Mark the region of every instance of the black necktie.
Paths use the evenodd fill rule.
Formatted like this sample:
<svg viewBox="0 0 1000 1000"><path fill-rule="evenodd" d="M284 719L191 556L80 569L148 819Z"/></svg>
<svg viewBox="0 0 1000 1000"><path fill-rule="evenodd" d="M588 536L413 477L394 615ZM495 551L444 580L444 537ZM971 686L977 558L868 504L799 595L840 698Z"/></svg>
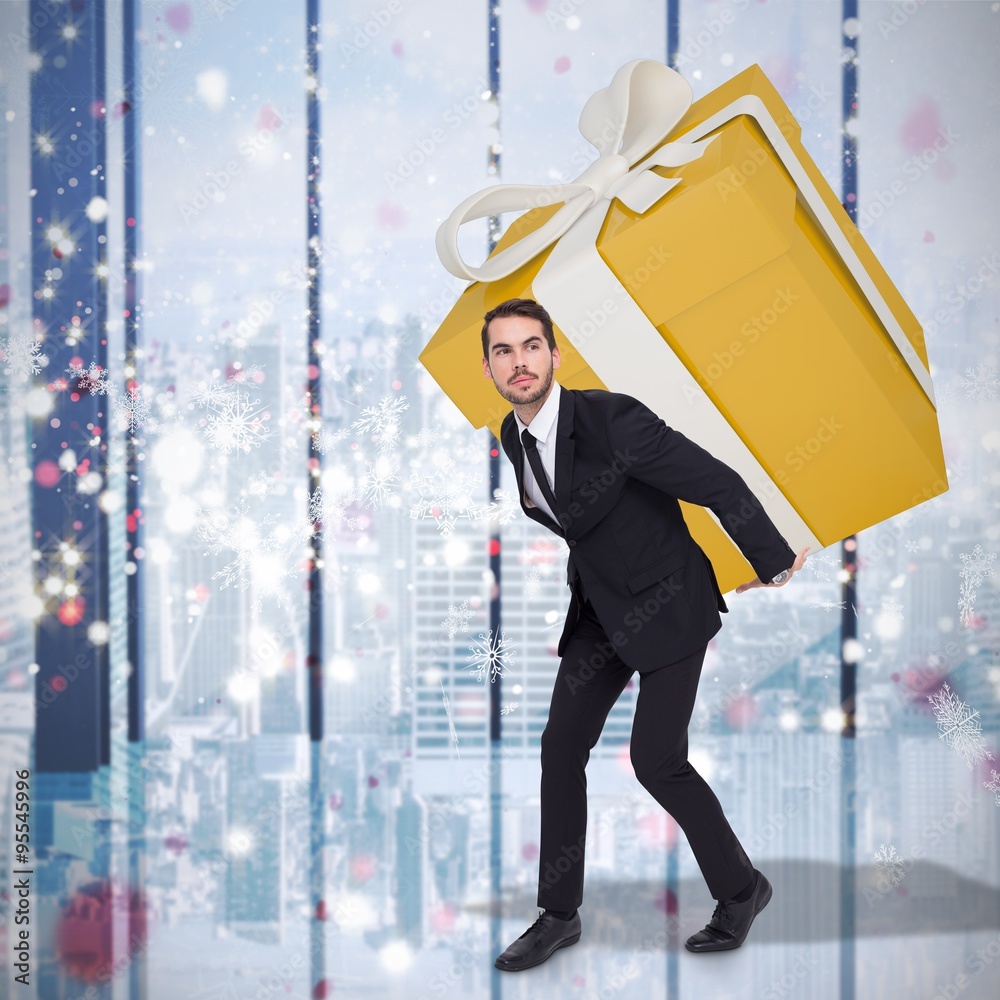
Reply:
<svg viewBox="0 0 1000 1000"><path fill-rule="evenodd" d="M522 434L522 440L533 475L557 520L559 519L559 509L554 495L545 474L540 456L537 449L537 440L526 427Z"/></svg>

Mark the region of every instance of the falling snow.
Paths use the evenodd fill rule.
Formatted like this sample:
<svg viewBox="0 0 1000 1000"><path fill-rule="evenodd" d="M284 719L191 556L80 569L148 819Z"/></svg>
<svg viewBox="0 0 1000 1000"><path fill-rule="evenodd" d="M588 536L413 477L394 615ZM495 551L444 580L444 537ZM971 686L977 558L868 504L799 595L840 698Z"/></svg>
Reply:
<svg viewBox="0 0 1000 1000"><path fill-rule="evenodd" d="M396 488L399 483L399 474L393 462L385 456L380 456L368 463L368 468L362 479L359 489L363 504L367 507L377 506L381 509L386 502L392 499L397 495Z"/></svg>
<svg viewBox="0 0 1000 1000"><path fill-rule="evenodd" d="M65 372L75 379L73 387L75 391L92 395L113 395L115 391L115 384L109 380L109 372L92 361L87 368L80 366L67 368Z"/></svg>
<svg viewBox="0 0 1000 1000"><path fill-rule="evenodd" d="M996 805L1000 807L1000 772L991 768L990 775L990 780L983 783L986 788L994 793L994 800Z"/></svg>
<svg viewBox="0 0 1000 1000"><path fill-rule="evenodd" d="M319 487L309 499L308 508L309 521L316 526L316 530L323 531L332 526L354 531L364 526L361 518L347 516L347 509L358 497L353 491L337 494Z"/></svg>
<svg viewBox="0 0 1000 1000"><path fill-rule="evenodd" d="M458 751L459 739L452 715L448 698L444 688L443 682L441 682L442 702L447 718L452 742Z"/></svg>
<svg viewBox="0 0 1000 1000"><path fill-rule="evenodd" d="M151 411L146 397L141 386L132 386L123 392L113 393L115 413L119 423L132 432L142 427L150 419Z"/></svg>
<svg viewBox="0 0 1000 1000"><path fill-rule="evenodd" d="M453 639L457 632L467 630L469 621L474 617L474 612L470 607L468 601L463 601L458 605L449 605L447 618L440 625L447 630L449 639Z"/></svg>
<svg viewBox="0 0 1000 1000"><path fill-rule="evenodd" d="M480 512L471 495L476 486L482 482L482 473L458 473L454 462L449 459L436 471L428 474L418 473L411 476L411 486L419 492L420 500L410 508L411 518L434 518L442 536L447 537L454 531L459 518L478 519Z"/></svg>
<svg viewBox="0 0 1000 1000"><path fill-rule="evenodd" d="M928 701L932 704L939 731L939 737L956 750L970 769L978 762L985 758L994 759L982 735L978 711L973 711L952 692L948 684L944 682L940 691L928 696Z"/></svg>
<svg viewBox="0 0 1000 1000"><path fill-rule="evenodd" d="M904 620L903 609L903 605L891 598L884 598L881 602L882 613L888 618L898 621Z"/></svg>
<svg viewBox="0 0 1000 1000"><path fill-rule="evenodd" d="M42 370L42 363L47 361L46 356L42 354L40 344L35 338L25 335L18 335L0 341L5 364L4 373L25 381Z"/></svg>
<svg viewBox="0 0 1000 1000"><path fill-rule="evenodd" d="M522 513L519 501L516 494L498 488L494 492L494 500L484 507L479 508L480 516L491 522L495 521L501 525L507 525Z"/></svg>
<svg viewBox="0 0 1000 1000"><path fill-rule="evenodd" d="M887 848L883 842L874 856L879 881L883 889L896 887L902 882L905 876L905 872L902 859L897 855L895 847L891 845Z"/></svg>
<svg viewBox="0 0 1000 1000"><path fill-rule="evenodd" d="M819 609L827 612L837 610L841 611L846 609L846 601L842 600L838 601L834 601L829 599L824 599L810 604L811 608Z"/></svg>
<svg viewBox="0 0 1000 1000"><path fill-rule="evenodd" d="M358 433L371 435L375 439L378 453L383 456L398 446L400 433L399 417L402 412L409 408L405 395L397 398L386 396L375 405L363 408L360 417L353 422L351 426Z"/></svg>
<svg viewBox="0 0 1000 1000"><path fill-rule="evenodd" d="M961 582L958 604L960 623L967 628L973 622L976 589L987 576L992 577L996 575L992 565L997 553L984 553L978 542L971 553L958 553L964 567L959 572Z"/></svg>
<svg viewBox="0 0 1000 1000"><path fill-rule="evenodd" d="M252 399L248 393L237 390L229 393L223 402L213 407L206 421L206 435L211 446L227 454L237 451L248 453L270 436L264 422L266 415L259 399Z"/></svg>
<svg viewBox="0 0 1000 1000"><path fill-rule="evenodd" d="M996 398L998 386L998 371L996 367L992 367L980 362L974 370L970 367L965 369L965 377L962 383L966 397L975 401L988 401Z"/></svg>
<svg viewBox="0 0 1000 1000"><path fill-rule="evenodd" d="M470 654L467 658L470 664L470 668L475 670L477 680L483 681L488 672L491 684L498 677L506 676L506 670L510 665L509 661L517 653L510 648L511 643L501 631L497 637L490 628L488 635L480 633L479 639L470 646Z"/></svg>

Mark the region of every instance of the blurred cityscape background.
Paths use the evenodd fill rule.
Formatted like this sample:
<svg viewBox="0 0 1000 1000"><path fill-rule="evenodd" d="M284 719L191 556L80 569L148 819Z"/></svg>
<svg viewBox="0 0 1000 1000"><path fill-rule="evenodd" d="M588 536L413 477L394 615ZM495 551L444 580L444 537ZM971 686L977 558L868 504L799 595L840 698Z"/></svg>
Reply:
<svg viewBox="0 0 1000 1000"><path fill-rule="evenodd" d="M576 131L583 103L630 58L667 59L668 7L664 0L499 0L501 89L490 91L487 5L463 0L322 0L312 33L305 0L145 0L134 5L137 81L126 101L122 40L130 0L0 3L0 786L0 932L5 960L0 996L192 998L509 995L869 998L996 997L1000 980L1000 601L994 564L1000 533L997 196L1000 3L865 2L851 25L840 1L683 0L675 62L699 96L759 62L801 124L803 142L834 189L840 191L842 36L858 39L858 225L925 328L951 489L857 536L857 738L845 750L841 710L841 546L813 553L791 587L729 596L723 631L710 644L690 733L692 762L711 783L752 860L775 885L774 899L739 952L711 958L686 954L682 941L706 922L714 906L683 834L635 780L627 753L636 684L615 705L588 767L590 819L582 941L521 978L498 975L492 960L537 915L539 750L568 600L565 543L522 515L505 459L500 492L489 494L489 431L474 429L422 368L417 356L464 287L438 264L433 234L458 201L487 184L491 151L504 182L569 182L597 155ZM31 988L16 983L15 770L31 768L32 884ZM320 316L307 314L307 95L320 107L322 220ZM310 669L308 546L319 529L323 536L322 654ZM80 59L105 78L105 100L77 107L65 78ZM52 394L85 396L98 424L52 424ZM308 399L310 319L321 331L322 412L317 423ZM501 533L501 635L490 632L490 536ZM82 621L88 628L66 657L48 662L35 645ZM309 739L310 670L322 672L323 739ZM501 755L490 744L490 683L502 683ZM129 357L130 285L141 294L140 352ZM107 186L75 216L57 206L97 180ZM486 256L486 220L463 237L474 260ZM106 618L79 599L100 578ZM106 527L106 560L85 528L96 515ZM53 462L34 461L39 434L61 450ZM141 701L142 739L130 732L129 694ZM79 288L99 289L104 312L95 319ZM141 658L130 663L129 628L141 622ZM323 467L311 496L309 437ZM308 73L307 37L319 48L319 75ZM94 369L92 344L103 337L108 363ZM122 233L132 227L140 250L130 263ZM59 519L32 508L44 489ZM134 149L125 144L129 115L139 123ZM141 502L127 505L134 474Z"/></svg>

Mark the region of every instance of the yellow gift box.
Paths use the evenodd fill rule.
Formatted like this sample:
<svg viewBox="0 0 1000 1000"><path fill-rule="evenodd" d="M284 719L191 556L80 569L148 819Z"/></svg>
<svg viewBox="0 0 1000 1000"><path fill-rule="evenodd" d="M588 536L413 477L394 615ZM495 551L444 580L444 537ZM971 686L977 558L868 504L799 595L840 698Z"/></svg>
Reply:
<svg viewBox="0 0 1000 1000"><path fill-rule="evenodd" d="M419 356L422 363L475 427L489 426L495 436L510 406L482 376L480 332L484 313L508 297L535 298L552 313L562 362L556 378L567 388L603 388L635 395L666 421L741 473L793 548L815 551L944 492L949 488L921 327L800 142L800 127L762 70L754 65L692 105L686 81L661 64L642 59L623 66L610 86L589 101L580 125L603 155L576 183L550 188L503 184L464 201L438 234L438 249L448 269L474 279ZM689 530L711 559L724 593L755 574L710 510L680 501ZM512 206L532 207L514 221L481 269L467 266L458 257L455 235L462 222Z"/></svg>

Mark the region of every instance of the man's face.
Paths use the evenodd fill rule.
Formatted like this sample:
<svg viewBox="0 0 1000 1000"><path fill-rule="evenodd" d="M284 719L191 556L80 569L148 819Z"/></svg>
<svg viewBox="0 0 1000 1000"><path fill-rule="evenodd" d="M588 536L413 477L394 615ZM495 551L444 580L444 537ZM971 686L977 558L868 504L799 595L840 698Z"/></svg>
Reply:
<svg viewBox="0 0 1000 1000"><path fill-rule="evenodd" d="M558 368L561 362L558 348L550 352L540 321L519 315L492 319L489 328L489 357L483 359L484 376L491 377L499 393L513 404L529 404L545 397L552 385L554 368Z"/></svg>

